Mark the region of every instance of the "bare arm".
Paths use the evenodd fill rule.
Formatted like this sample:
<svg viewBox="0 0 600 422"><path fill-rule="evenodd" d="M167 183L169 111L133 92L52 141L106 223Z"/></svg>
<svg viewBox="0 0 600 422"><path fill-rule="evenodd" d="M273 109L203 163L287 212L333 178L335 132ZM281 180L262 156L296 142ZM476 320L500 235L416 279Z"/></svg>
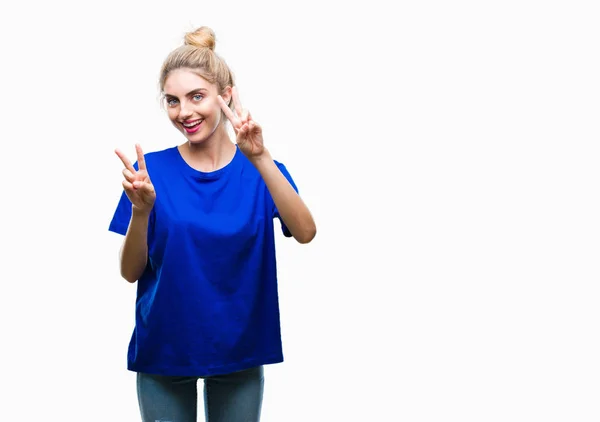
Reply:
<svg viewBox="0 0 600 422"><path fill-rule="evenodd" d="M147 172L145 160L141 146L137 143L136 148L138 159L139 170L136 171L134 167L124 154L119 150L115 151L125 166L123 173L125 179L122 183L125 191L132 204L132 215L121 250L120 265L121 276L132 284L140 278L147 264L148 251L147 236L150 214L156 198L156 194Z"/></svg>
<svg viewBox="0 0 600 422"><path fill-rule="evenodd" d="M277 166L266 149L260 156L253 157L252 161L264 180L282 219L292 235L299 243L309 243L316 236L316 226L312 216L309 210L301 198Z"/></svg>
<svg viewBox="0 0 600 422"><path fill-rule="evenodd" d="M147 235L149 216L148 212L138 211L134 207L131 220L121 249L120 260L120 271L123 278L131 283L136 282L141 276L147 264L148 251L147 240Z"/></svg>
<svg viewBox="0 0 600 422"><path fill-rule="evenodd" d="M300 243L310 243L316 234L316 225L310 212L300 197L289 182L276 165L264 144L260 125L253 120L248 110L242 108L236 86L229 90L225 90L224 94L227 100L219 94L218 101L224 113L231 123L236 134L236 142L239 148L259 171L278 209L281 218L294 238ZM232 97L235 110L235 115L228 106L230 94Z"/></svg>

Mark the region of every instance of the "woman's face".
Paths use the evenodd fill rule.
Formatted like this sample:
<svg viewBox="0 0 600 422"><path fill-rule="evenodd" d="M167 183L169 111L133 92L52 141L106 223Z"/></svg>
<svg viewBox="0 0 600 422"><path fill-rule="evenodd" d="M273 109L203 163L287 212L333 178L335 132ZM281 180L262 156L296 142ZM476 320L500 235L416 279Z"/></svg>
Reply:
<svg viewBox="0 0 600 422"><path fill-rule="evenodd" d="M210 83L200 76L189 69L178 69L171 72L165 81L164 90L167 109L169 118L173 124L190 142L198 143L210 138L222 122L222 112L216 96L221 94L225 102L229 102L231 91L229 86L222 95L216 85Z"/></svg>

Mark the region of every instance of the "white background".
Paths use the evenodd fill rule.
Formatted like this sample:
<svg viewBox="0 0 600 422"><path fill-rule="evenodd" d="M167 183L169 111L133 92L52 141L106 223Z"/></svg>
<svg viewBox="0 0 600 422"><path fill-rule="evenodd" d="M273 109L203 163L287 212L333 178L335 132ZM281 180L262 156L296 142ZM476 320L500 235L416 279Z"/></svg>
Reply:
<svg viewBox="0 0 600 422"><path fill-rule="evenodd" d="M133 327L135 288L119 278L117 257L122 238L107 229L121 191L121 164L113 149L122 148L133 158L136 141L148 152L183 142L158 105L157 77L163 58L181 43L184 32L206 24L217 33L216 51L225 58L237 77L242 102L264 128L265 140L274 157L287 165L317 221L319 234L309 246L277 237L285 363L267 367L262 421L387 421L434 422L598 421L600 417L599 273L600 235L598 186L600 83L598 12L591 1L432 1L394 2L212 2L177 0L152 4L142 1L12 3L0 11L1 72L0 235L2 240L0 305L2 384L0 419L22 421L139 421L134 375L126 370L126 348Z"/></svg>

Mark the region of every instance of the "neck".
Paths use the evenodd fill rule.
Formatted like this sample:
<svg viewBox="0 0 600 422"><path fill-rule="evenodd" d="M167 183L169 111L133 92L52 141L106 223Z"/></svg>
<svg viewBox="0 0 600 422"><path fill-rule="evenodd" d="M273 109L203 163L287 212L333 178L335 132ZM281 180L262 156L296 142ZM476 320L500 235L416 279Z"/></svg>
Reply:
<svg viewBox="0 0 600 422"><path fill-rule="evenodd" d="M188 163L191 167L204 172L211 172L219 169L227 165L232 159L235 153L236 147L231 141L226 129L225 125L220 125L211 137L200 143L193 143L189 141L179 146L178 148L182 156Z"/></svg>

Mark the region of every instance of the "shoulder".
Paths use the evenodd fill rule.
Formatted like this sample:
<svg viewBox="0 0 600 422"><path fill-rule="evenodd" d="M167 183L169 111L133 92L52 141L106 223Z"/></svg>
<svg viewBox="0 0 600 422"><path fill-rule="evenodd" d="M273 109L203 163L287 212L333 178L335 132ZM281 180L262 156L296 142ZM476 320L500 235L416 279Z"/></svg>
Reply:
<svg viewBox="0 0 600 422"><path fill-rule="evenodd" d="M174 156L174 153L177 147L170 147L165 149L144 153L144 159L146 163L146 167L150 170L151 168L160 167L171 162ZM135 164L135 168L138 169L138 163L136 160Z"/></svg>
<svg viewBox="0 0 600 422"><path fill-rule="evenodd" d="M241 166L243 174L250 176L250 175L257 178L263 180L258 170L255 166L244 154L240 153L242 157L240 161L241 161ZM271 159L281 173L282 173L288 178L290 178L289 172L284 163L271 157Z"/></svg>
<svg viewBox="0 0 600 422"><path fill-rule="evenodd" d="M147 161L150 160L155 162L159 162L164 160L173 157L177 147L170 147L165 149L149 152L144 155L144 157Z"/></svg>
<svg viewBox="0 0 600 422"><path fill-rule="evenodd" d="M254 164L240 151L239 150L239 154L240 156L244 166L246 167L250 167L255 168ZM275 165L281 169L285 169L287 167L282 162L275 159L276 158L271 157L271 158Z"/></svg>

